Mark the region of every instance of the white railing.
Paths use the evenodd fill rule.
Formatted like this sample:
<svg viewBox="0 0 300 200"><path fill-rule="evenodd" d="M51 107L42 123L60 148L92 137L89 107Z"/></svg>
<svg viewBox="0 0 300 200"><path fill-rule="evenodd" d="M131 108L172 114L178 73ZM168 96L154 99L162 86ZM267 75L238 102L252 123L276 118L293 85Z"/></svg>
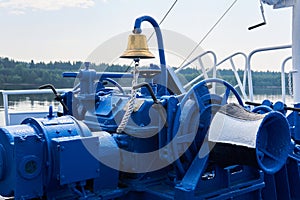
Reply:
<svg viewBox="0 0 300 200"><path fill-rule="evenodd" d="M11 125L10 116L11 112L9 110L9 96L12 95L18 95L35 94L49 94L54 92L50 89L41 89L43 90L36 89L32 89L30 90L1 90L1 91L3 98L3 102L5 121L5 125ZM60 93L72 90L72 89L67 88L65 89L57 89L56 91ZM23 112L18 112L21 113Z"/></svg>
<svg viewBox="0 0 300 200"><path fill-rule="evenodd" d="M263 48L257 49L253 51L248 55L247 64L248 81L248 85L249 95L250 101L253 101L253 88L251 68L251 61L253 56L258 53L263 52L279 50L288 49L292 47L291 45L282 45L284 46L279 46Z"/></svg>
<svg viewBox="0 0 300 200"><path fill-rule="evenodd" d="M194 62L198 60L200 66L201 72L201 74L196 77L183 86L184 90L191 86L195 83L198 82L203 76L205 79L209 78L208 75L209 72L213 71L212 76L212 78L216 78L216 73L217 67L218 67L227 61L229 61L231 65L231 68L234 74L237 84L237 85L233 87L239 87L243 96L243 98L247 100L248 98L245 91L247 74L247 57L245 53L239 52L233 54L222 60L221 62L217 63L217 58L215 53L211 51L207 51L199 55L186 64L176 70L175 71L176 74L182 70L188 67ZM236 65L233 59L233 58L238 56L242 56L243 59L244 57L244 64L243 68L244 69L243 84L240 78L236 69ZM202 60L204 56L208 56L206 55L211 55L213 59L212 64L213 65L209 67L205 67ZM215 88L214 86L213 84L213 88Z"/></svg>
<svg viewBox="0 0 300 200"><path fill-rule="evenodd" d="M190 61L176 70L175 71L176 74L182 70L191 66L192 63L198 60L200 67L201 74L196 77L190 81L186 84L185 84L183 88L186 89L191 86L197 82L202 78L208 78L208 73L213 71L212 78L216 78L216 71L218 67L227 61L229 61L237 83L234 87L235 88L239 87L241 92L244 99L247 100L253 101L254 99L252 78L251 67L252 69L251 63L254 55L258 53L265 52L280 50L289 49L291 48L291 45L285 45L281 46L277 46L271 47L261 48L254 50L247 56L246 54L239 52L235 53L219 62L217 62L217 58L215 53L211 51L207 51L201 54ZM242 56L245 64L242 67L244 71L243 80L241 80L238 74L237 68L233 58L238 56ZM282 99L285 103L285 97L286 93L285 88L285 66L287 61L291 59L290 57L283 61L281 72L281 77ZM213 59L212 66L208 67L204 65L202 61L203 57L208 55L211 55ZM248 87L246 90L246 82L248 79ZM248 88L248 92L246 92L247 90ZM293 73L293 71L290 72Z"/></svg>
<svg viewBox="0 0 300 200"><path fill-rule="evenodd" d="M283 61L281 68L281 82L282 96L282 100L284 104L286 100L286 89L285 84L286 86L285 79L285 69L286 63L290 60L292 60L292 57L291 56L287 58Z"/></svg>
<svg viewBox="0 0 300 200"><path fill-rule="evenodd" d="M237 82L237 85L234 86L234 88L239 87L244 99L247 100L249 100L248 99L245 88L246 88L247 70L247 58L246 54L245 54L241 52L239 52L232 54L233 55L227 57L217 64L217 67L221 65L227 61L229 60L231 65L232 70L234 74L235 78ZM238 74L235 63L234 62L233 58L238 56L242 56L242 58L244 58L244 67L243 84Z"/></svg>
<svg viewBox="0 0 300 200"><path fill-rule="evenodd" d="M190 66L193 62L198 61L201 69L202 73L192 80L187 83L183 88L186 89L191 86L198 81L203 77L208 79L208 73L213 71L212 78L216 78L216 73L217 67L219 67L226 62L229 61L237 83L234 87L239 87L243 97L243 99L248 100L246 89L246 81L248 78L248 88L249 100L253 102L253 90L251 68L251 62L254 55L260 52L279 50L291 48L291 45L286 45L282 46L278 46L257 49L253 51L247 56L246 54L239 52L233 54L227 57L221 61L217 63L217 58L215 53L211 51L207 51L203 53L196 57L186 64L175 70L175 74L186 68ZM3 100L5 120L5 125L10 125L10 115L8 101L8 96L11 95L41 94L48 94L53 92L49 89L38 90L37 88L32 90L1 90L3 96ZM293 58L289 57L283 61L281 68L281 77L282 99L285 103L285 97L286 93L285 88L285 66L287 62ZM240 79L234 59L236 56L241 56L245 62L244 69L243 80ZM206 55L211 55L213 59L212 66L205 68L202 60L204 56L208 56ZM70 91L73 89L67 88L65 89L59 89L56 91L60 93L63 92Z"/></svg>
<svg viewBox="0 0 300 200"><path fill-rule="evenodd" d="M175 69L175 74L179 73L182 70L188 67L194 62L195 62L197 59L199 63L201 68L202 74L196 77L188 83L182 87L185 89L186 89L196 82L204 76L204 78L208 78L207 72L208 73L213 70L213 77L217 76L216 75L216 70L217 60L216 55L214 52L210 51L207 51L199 55L193 59L189 62L182 66L176 70ZM213 61L213 62L212 66L207 69L205 67L202 60L204 56L209 55L209 54L212 55Z"/></svg>

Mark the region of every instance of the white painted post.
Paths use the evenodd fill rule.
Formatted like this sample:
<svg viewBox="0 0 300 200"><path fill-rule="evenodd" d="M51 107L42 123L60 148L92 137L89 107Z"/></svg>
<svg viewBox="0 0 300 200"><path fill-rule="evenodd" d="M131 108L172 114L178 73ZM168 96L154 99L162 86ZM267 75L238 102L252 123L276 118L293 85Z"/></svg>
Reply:
<svg viewBox="0 0 300 200"><path fill-rule="evenodd" d="M292 49L293 67L293 71L295 71L295 73L293 73L293 89L294 99L294 103L300 103L300 0L296 0L294 5L293 8L293 13L292 40Z"/></svg>

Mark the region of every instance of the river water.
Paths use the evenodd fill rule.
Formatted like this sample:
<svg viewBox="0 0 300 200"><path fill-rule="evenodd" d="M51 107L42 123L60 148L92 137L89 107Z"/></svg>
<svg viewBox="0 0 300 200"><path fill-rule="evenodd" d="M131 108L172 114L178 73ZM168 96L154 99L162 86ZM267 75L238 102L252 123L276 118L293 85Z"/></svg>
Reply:
<svg viewBox="0 0 300 200"><path fill-rule="evenodd" d="M46 112L49 110L49 106L52 105L54 110L57 110L58 104L59 103L51 99L51 98L47 97L47 100L43 99L41 100L37 99L37 97L32 98L32 97L25 96L25 97L20 98L20 100L9 100L9 111L12 112L24 112L41 111ZM275 102L281 100L281 95L255 95L254 97L254 101L260 103L264 100L267 99L272 100L270 101ZM0 105L0 126L4 126L5 124L4 108L3 107L2 97L0 97L1 98ZM291 96L287 95L286 98L286 103L288 106L292 106L293 101Z"/></svg>
<svg viewBox="0 0 300 200"><path fill-rule="evenodd" d="M59 103L53 100L54 101L44 100L33 100L29 98L26 98L28 99L18 101L16 100L9 100L9 112L15 113L16 112L48 112L50 104L52 106L54 111L56 111ZM5 124L5 116L4 111L3 104L0 104L0 126L4 126Z"/></svg>

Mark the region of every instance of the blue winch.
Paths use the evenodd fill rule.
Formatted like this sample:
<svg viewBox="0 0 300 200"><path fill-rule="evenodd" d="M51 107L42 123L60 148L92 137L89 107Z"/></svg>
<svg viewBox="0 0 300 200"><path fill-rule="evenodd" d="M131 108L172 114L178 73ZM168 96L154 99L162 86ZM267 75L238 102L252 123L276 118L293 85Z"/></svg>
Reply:
<svg viewBox="0 0 300 200"><path fill-rule="evenodd" d="M258 104L246 102L256 107L245 106L237 91L228 83L220 79L205 79L195 84L186 92L171 69L166 65L162 37L158 24L154 19L144 15L136 20L133 33L129 38L128 48L121 57L133 59L135 64L132 73L98 72L90 68L89 62L78 72L65 72L63 76L78 78L80 83L71 91L61 95L57 93L52 85L45 85L40 88L51 87L63 107L62 116L54 116L50 107L48 116L44 118L27 118L19 125L0 127L0 195L17 199L160 199L164 200L181 199L300 199L300 194L296 188L300 184L299 167L300 158L299 135L299 111L296 105L291 114L286 116L286 106L280 102L275 105L271 103ZM151 65L148 69L139 69L140 59L152 58L140 29L143 21L150 22L155 28L159 48L160 66ZM132 81L132 86L129 93L116 79L120 78ZM226 91L221 95L213 90L217 84ZM237 103L228 103L230 94ZM137 82L142 77L144 82ZM107 87L108 83L114 87Z"/></svg>
<svg viewBox="0 0 300 200"><path fill-rule="evenodd" d="M51 115L44 119L39 119L29 118L23 121L21 125L9 126L0 129L1 151L1 171L0 192L2 196L13 196L17 199L21 198L26 199L41 197L45 195L49 198L59 198L58 190L69 190L71 194L74 193L84 194L85 190L81 188L85 188L90 183L86 181L93 179L93 184L100 190L104 188L115 188L117 185L118 171L110 169L97 160L90 152L97 152L99 157L104 156L112 157L118 165L119 155L116 144L112 138L104 132L93 136L87 127L82 123L70 116L65 116L58 118ZM109 148L109 152L101 152L100 143L105 148ZM97 179L106 177L105 184ZM65 192L61 198L68 197L68 192Z"/></svg>

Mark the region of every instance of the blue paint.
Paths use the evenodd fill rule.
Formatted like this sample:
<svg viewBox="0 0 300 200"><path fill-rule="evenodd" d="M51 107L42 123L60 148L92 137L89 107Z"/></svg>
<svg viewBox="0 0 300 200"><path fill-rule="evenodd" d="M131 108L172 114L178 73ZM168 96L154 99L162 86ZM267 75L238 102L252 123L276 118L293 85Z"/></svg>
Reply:
<svg viewBox="0 0 300 200"><path fill-rule="evenodd" d="M136 19L133 33L142 33L141 23L147 21L155 28L158 44L161 73L153 79L145 78L151 89L142 87L138 90L134 110L122 134L117 134L116 130L125 112L130 97L123 86L116 79L122 78L130 80L134 77L129 73L101 73L89 68L89 64L78 72L67 72L62 75L68 77L79 78L80 85L72 91L62 94L62 99L69 109L64 111L64 116L55 117L51 106L47 117L38 119L26 118L21 125L0 127L0 196L12 196L16 199L102 199L155 199L160 200L183 199L187 200L194 199L299 199L300 169L300 120L299 113L294 111L286 117L286 106L281 102L274 103L267 99L260 105L255 107L251 112L264 117L256 134L256 146L241 153L239 145L232 145L233 152L243 158L252 158L246 164L239 159L225 167L212 157L213 144L207 141L207 134L210 129L212 119L222 106L227 105L231 93L241 107L245 107L241 98L233 86L221 79L208 79L198 82L184 94L174 94L167 91L168 75L161 32L158 24L151 16L144 16ZM156 157L139 162L138 155L147 154L157 151ZM214 94L210 88L215 84L225 88L224 94ZM231 160L234 155L225 148L222 160L226 161ZM159 161L166 165L154 170L149 169ZM134 172L140 165L147 166L145 172ZM106 87L106 81L115 85L116 89ZM132 171L129 172L123 169L129 164ZM124 152L133 154L127 158ZM296 104L294 108L300 108L300 104ZM152 88L155 98L150 92ZM238 117L237 113L230 117ZM253 120L249 118L245 122Z"/></svg>

